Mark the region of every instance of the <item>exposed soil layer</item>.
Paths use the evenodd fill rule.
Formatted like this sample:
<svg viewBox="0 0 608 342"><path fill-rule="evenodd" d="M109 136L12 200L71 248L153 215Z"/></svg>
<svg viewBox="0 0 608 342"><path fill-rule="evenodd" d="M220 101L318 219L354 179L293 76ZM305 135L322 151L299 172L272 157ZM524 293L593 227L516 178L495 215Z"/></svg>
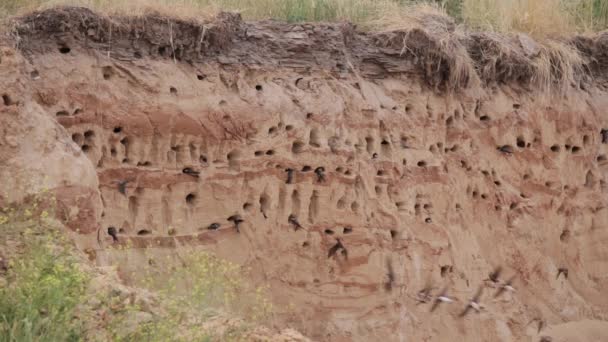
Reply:
<svg viewBox="0 0 608 342"><path fill-rule="evenodd" d="M486 34L459 35L449 22L434 21L416 30L381 33L361 32L349 24L288 24L271 22L244 23L235 14L223 14L209 23L192 23L155 16L140 18L106 18L79 7L39 12L15 21L0 54L0 188L0 204L14 203L46 188L56 195L62 218L83 250L99 265L117 265L124 281L151 257L174 256L187 246L209 250L252 269L252 282L269 285L276 305L278 326L294 328L319 341L426 341L445 340L488 341L538 340L546 335L557 341L608 339L608 300L602 295L608 284L608 201L606 180L608 164L608 95L604 88L608 34L572 38L570 47L581 59L572 69L556 61L553 82L568 81L555 96L535 88L541 59L554 53L523 36L502 37ZM429 285L435 297L444 288L456 300L431 310L434 299L420 304L420 291ZM483 310L460 317L467 304L481 287ZM516 292L499 292L502 283L513 277ZM489 274L500 264L503 268L499 282L489 281ZM118 243L106 233L111 226L118 232Z"/></svg>
<svg viewBox="0 0 608 342"><path fill-rule="evenodd" d="M314 70L330 71L338 75L357 71L363 77L382 78L390 74L414 73L423 75L426 82L435 87L452 88L470 85L473 80L478 78L489 84L516 82L523 87L538 78L538 59L547 59L552 65L553 80L560 81L565 73L573 72L577 81L604 78L608 64L608 32L600 33L594 36L577 36L561 42L579 54L582 60L564 64L562 52L551 51L524 35L500 35L484 33L459 34L451 19L431 15L420 18L417 29L383 32L361 32L350 24L286 24L273 21L246 23L235 13L220 13L215 20L207 22L177 20L159 15L140 17L104 17L84 8L68 7L31 14L13 22L12 33L21 50L27 54L76 49L94 49L118 60L129 61L140 59L169 59L190 64L216 62L224 66L246 66L252 68L289 68L305 73Z"/></svg>

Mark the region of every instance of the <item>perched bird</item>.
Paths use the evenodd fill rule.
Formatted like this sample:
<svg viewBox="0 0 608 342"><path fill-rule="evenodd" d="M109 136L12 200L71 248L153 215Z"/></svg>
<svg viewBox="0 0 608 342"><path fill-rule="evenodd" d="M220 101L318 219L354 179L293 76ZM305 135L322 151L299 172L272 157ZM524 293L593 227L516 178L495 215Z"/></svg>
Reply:
<svg viewBox="0 0 608 342"><path fill-rule="evenodd" d="M502 267L501 266L497 266L489 275L489 280L490 280L495 283L497 283L499 282L499 278L502 271Z"/></svg>
<svg viewBox="0 0 608 342"><path fill-rule="evenodd" d="M336 254L339 250L341 250L343 251L343 255L347 255L345 253L346 250L340 239L338 237L336 244L330 248L328 254L328 258L330 258Z"/></svg>
<svg viewBox="0 0 608 342"><path fill-rule="evenodd" d="M118 190L121 194L126 195L126 188L127 184L132 180L123 180L118 182Z"/></svg>
<svg viewBox="0 0 608 342"><path fill-rule="evenodd" d="M565 278L567 279L568 277L568 269L563 267L559 267L561 268L558 268L558 271L556 279L558 279L560 275L561 274L563 273Z"/></svg>
<svg viewBox="0 0 608 342"><path fill-rule="evenodd" d="M430 312L432 312L442 303L450 303L454 301L453 299L447 296L447 293L448 287L446 286L435 299L435 300L432 307L431 306Z"/></svg>
<svg viewBox="0 0 608 342"><path fill-rule="evenodd" d="M511 292L515 292L516 291L514 287L512 286L514 279L515 281L516 276L512 276L511 278L502 284L500 288L496 293L494 297L496 298L500 296L503 292L507 291Z"/></svg>
<svg viewBox="0 0 608 342"><path fill-rule="evenodd" d="M200 174L200 172L193 169L189 167L187 167L182 170L183 173L193 177L198 178Z"/></svg>
<svg viewBox="0 0 608 342"><path fill-rule="evenodd" d="M385 290L387 291L391 291L395 280L395 276L394 271L392 266L392 262L389 260L387 260L387 281L385 284Z"/></svg>
<svg viewBox="0 0 608 342"><path fill-rule="evenodd" d="M601 129L601 141L603 144L607 144L608 142L608 129Z"/></svg>
<svg viewBox="0 0 608 342"><path fill-rule="evenodd" d="M215 230L219 229L221 225L218 223L213 223L211 224L206 228L210 230Z"/></svg>
<svg viewBox="0 0 608 342"><path fill-rule="evenodd" d="M107 232L113 238L113 242L118 242L117 231L115 227L108 227Z"/></svg>
<svg viewBox="0 0 608 342"><path fill-rule="evenodd" d="M377 159L378 157L378 153L373 153L372 155L372 159Z"/></svg>
<svg viewBox="0 0 608 342"><path fill-rule="evenodd" d="M233 222L237 233L240 233L239 227L240 223L244 222L244 220L237 214L238 215L233 215L228 218L227 220Z"/></svg>
<svg viewBox="0 0 608 342"><path fill-rule="evenodd" d="M293 180L294 169L290 168L288 168L284 171L287 172L287 177L286 184L292 184Z"/></svg>
<svg viewBox="0 0 608 342"><path fill-rule="evenodd" d="M325 171L324 167L317 167L314 171L317 177L317 181L320 182L324 182L325 178L324 171L325 173Z"/></svg>
<svg viewBox="0 0 608 342"><path fill-rule="evenodd" d="M288 218L288 222L294 226L294 230L296 231L299 229L303 228L298 221L297 217L293 214L290 214Z"/></svg>
<svg viewBox="0 0 608 342"><path fill-rule="evenodd" d="M477 292L474 297L470 300L466 307L463 311L459 316L459 317L463 317L469 312L471 308L477 311L478 312L482 309L482 305L480 303L480 298L482 294L483 287L480 286Z"/></svg>
<svg viewBox="0 0 608 342"><path fill-rule="evenodd" d="M505 145L497 147L497 151L498 150L503 153L508 154L512 154L513 152L513 147L509 145Z"/></svg>

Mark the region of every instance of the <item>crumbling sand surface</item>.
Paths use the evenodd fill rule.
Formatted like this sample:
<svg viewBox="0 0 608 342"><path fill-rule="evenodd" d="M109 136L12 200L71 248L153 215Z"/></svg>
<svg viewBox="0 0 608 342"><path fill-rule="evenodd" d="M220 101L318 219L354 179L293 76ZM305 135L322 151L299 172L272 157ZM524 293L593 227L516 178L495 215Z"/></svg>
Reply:
<svg viewBox="0 0 608 342"><path fill-rule="evenodd" d="M361 33L348 24L289 25L274 22L242 23L237 15L223 14L215 21L199 25L155 16L135 19L101 18L85 9L58 9L23 17L7 33L0 58L0 194L0 204L18 202L47 187L57 196L61 216L82 249L99 265L117 265L124 281L151 256L175 255L184 245L208 250L252 269L252 281L271 286L278 327L294 328L316 341L537 341L548 335L555 341L608 341L608 215L606 185L608 161L608 129L605 50L608 34L572 39L572 48L584 63L565 92L550 95L537 89L526 65L484 48L483 35L469 36L465 59L474 64L465 77L454 82L451 56L425 53L437 42L422 32ZM429 283L435 296L445 287L456 301L430 312L431 303L418 304L416 295ZM499 286L488 280L488 273L502 264L502 280L515 276L514 291L495 297ZM478 288L483 286L482 311L458 317ZM518 37L519 53L534 61L534 42ZM118 244L106 233L109 226L119 230ZM227 218L240 214L239 233ZM568 268L568 276L557 276L559 268ZM213 223L221 224L218 230L207 229ZM289 222L291 214L302 227Z"/></svg>

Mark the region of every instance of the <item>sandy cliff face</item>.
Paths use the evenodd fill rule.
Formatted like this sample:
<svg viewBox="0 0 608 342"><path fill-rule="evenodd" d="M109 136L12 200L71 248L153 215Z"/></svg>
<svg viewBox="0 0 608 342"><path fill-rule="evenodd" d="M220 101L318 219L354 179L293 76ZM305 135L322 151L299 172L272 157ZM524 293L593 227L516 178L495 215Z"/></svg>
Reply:
<svg viewBox="0 0 608 342"><path fill-rule="evenodd" d="M253 281L270 285L280 324L295 327L313 339L327 341L402 341L449 340L486 341L539 340L542 334L569 341L600 340L608 336L608 276L607 139L601 131L608 127L608 97L603 82L601 58L588 68L594 77L557 96L545 96L518 78L449 90L441 73L446 65L422 61L391 45L400 34L363 34L346 25L286 25L269 22L248 25L229 15L203 26L157 18L108 21L83 10L50 11L25 19L12 38L18 37L18 50L4 47L0 72L4 106L0 106L2 201L9 204L46 187L57 193L68 226L91 259L100 265L117 264L125 278L153 255L174 255L185 245L206 249L251 268ZM457 301L430 312L430 304L418 304L416 294L431 282L436 296L444 286ZM494 297L499 287L486 279L498 264L504 268L501 278L515 277L516 292ZM458 317L480 286L485 310ZM108 227L119 229L117 245L106 232ZM239 233L227 218L240 214ZM604 37L585 43L599 51ZM34 188L30 180L44 178L49 182ZM568 268L568 276L556 277L559 268ZM539 334L537 319L547 322ZM582 335L566 335L574 328ZM207 229L216 222L220 229ZM290 216L302 226L298 230Z"/></svg>

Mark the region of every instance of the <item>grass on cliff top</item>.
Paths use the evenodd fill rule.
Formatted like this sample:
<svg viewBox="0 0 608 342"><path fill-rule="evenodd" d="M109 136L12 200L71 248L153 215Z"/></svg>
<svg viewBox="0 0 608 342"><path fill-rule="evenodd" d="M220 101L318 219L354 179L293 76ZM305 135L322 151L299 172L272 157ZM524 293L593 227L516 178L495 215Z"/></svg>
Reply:
<svg viewBox="0 0 608 342"><path fill-rule="evenodd" d="M150 10L154 10L168 15L189 18L209 18L220 10L237 11L241 12L246 20L252 20L273 18L290 22L313 21L350 21L369 28L379 29L399 27L399 23L406 26L415 5L424 4L438 7L442 11L467 27L473 29L502 32L524 32L536 37L559 35L602 30L608 28L608 0L602 0L1 0L0 5L0 17L36 9L59 5L77 5L86 6L106 13L140 15Z"/></svg>

